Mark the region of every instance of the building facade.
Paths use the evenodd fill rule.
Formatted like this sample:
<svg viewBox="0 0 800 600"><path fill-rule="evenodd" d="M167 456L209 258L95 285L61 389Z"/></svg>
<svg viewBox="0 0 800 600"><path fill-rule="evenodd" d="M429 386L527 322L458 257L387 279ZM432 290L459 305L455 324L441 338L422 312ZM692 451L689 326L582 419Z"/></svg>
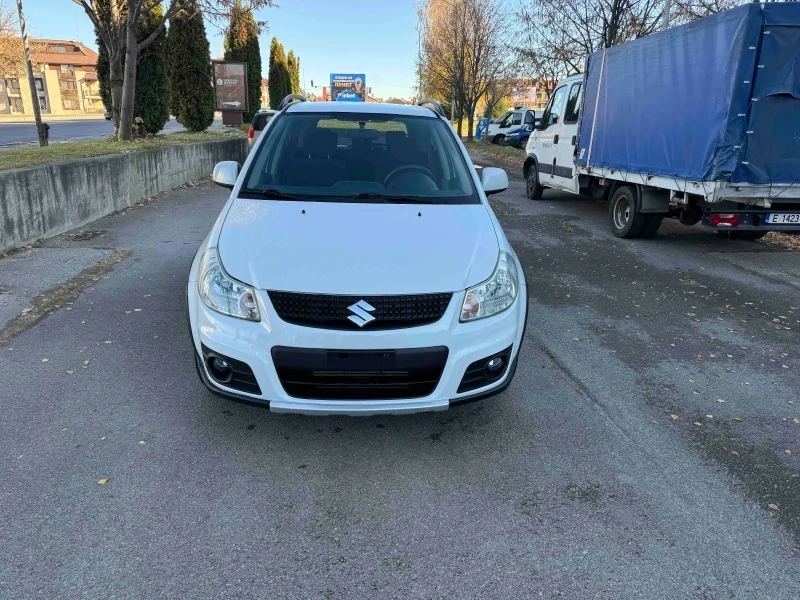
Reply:
<svg viewBox="0 0 800 600"><path fill-rule="evenodd" d="M102 116L104 112L96 69L97 53L77 41L40 39L30 39L35 85L42 116L55 116L63 118L86 116ZM24 71L18 75L0 74L0 120L28 120L33 118L33 107L28 79Z"/></svg>

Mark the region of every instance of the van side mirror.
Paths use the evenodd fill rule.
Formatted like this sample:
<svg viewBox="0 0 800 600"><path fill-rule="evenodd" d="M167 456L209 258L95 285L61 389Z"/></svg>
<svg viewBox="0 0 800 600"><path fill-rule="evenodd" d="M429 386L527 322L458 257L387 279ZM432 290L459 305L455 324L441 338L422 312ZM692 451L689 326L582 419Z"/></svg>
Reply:
<svg viewBox="0 0 800 600"><path fill-rule="evenodd" d="M235 161L221 161L215 165L212 176L214 183L226 188L232 189L234 186L238 177L239 171L239 164Z"/></svg>

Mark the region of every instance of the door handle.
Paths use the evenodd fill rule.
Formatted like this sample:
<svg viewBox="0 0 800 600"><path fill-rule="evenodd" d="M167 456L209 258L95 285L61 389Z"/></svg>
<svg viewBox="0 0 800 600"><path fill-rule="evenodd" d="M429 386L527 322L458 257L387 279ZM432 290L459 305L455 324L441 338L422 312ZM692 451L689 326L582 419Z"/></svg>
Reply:
<svg viewBox="0 0 800 600"><path fill-rule="evenodd" d="M557 133L554 137L554 144L558 144L559 140L559 136Z"/></svg>
<svg viewBox="0 0 800 600"><path fill-rule="evenodd" d="M574 146L576 145L576 135L573 135L572 138L571 144Z"/></svg>

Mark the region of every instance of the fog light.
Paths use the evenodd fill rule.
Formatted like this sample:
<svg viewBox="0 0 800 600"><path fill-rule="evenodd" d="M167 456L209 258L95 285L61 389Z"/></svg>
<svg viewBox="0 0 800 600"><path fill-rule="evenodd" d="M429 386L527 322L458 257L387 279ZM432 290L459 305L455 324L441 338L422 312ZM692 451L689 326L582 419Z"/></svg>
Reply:
<svg viewBox="0 0 800 600"><path fill-rule="evenodd" d="M504 360L501 356L497 356L487 361L485 366L486 378L490 380L494 379L498 377L502 374L504 365Z"/></svg>
<svg viewBox="0 0 800 600"><path fill-rule="evenodd" d="M213 379L221 383L227 383L232 379L233 373L232 367L228 361L222 358L213 355L208 357L207 361L207 365L209 373Z"/></svg>

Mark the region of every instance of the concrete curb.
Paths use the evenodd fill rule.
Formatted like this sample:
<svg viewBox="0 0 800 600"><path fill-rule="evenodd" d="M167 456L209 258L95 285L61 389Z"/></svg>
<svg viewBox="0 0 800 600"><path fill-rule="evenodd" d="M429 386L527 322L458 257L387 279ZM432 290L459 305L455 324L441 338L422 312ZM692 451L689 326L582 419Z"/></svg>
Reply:
<svg viewBox="0 0 800 600"><path fill-rule="evenodd" d="M247 154L246 138L235 138L228 140L210 141L170 146L153 150L107 155L0 172L0 252L27 244L42 238L54 236L125 208L161 192L176 188L188 181L199 179L210 174L216 162L226 160L244 161Z"/></svg>

